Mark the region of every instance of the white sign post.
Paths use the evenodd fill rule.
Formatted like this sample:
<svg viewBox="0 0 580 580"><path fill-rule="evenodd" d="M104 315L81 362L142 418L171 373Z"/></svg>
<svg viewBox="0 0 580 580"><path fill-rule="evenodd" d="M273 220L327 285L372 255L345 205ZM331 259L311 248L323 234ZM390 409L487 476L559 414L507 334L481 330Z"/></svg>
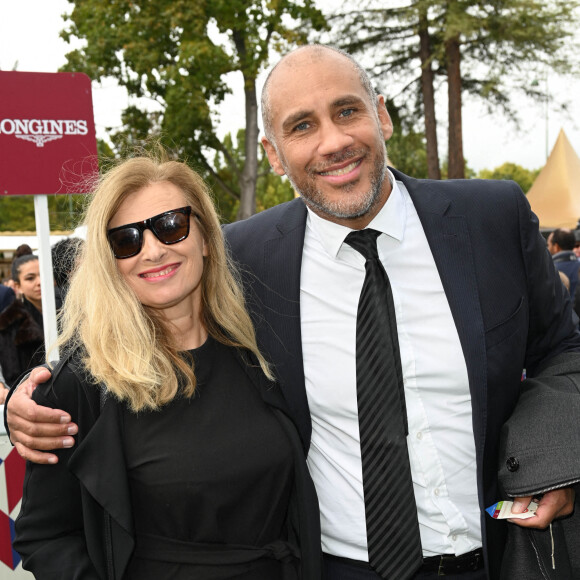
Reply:
<svg viewBox="0 0 580 580"><path fill-rule="evenodd" d="M42 307L45 346L48 361L59 360L59 353L56 344L57 336L56 311L52 257L50 243L50 231L47 195L34 195L35 217L38 241Z"/></svg>

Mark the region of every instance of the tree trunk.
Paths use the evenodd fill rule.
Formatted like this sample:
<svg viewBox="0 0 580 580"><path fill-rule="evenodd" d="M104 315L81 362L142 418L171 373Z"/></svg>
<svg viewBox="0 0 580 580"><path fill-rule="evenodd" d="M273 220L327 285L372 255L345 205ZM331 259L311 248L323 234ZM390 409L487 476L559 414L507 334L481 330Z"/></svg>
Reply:
<svg viewBox="0 0 580 580"><path fill-rule="evenodd" d="M440 180L441 176L438 153L437 128L435 109L434 86L434 76L431 63L430 39L428 29L428 23L426 11L422 10L419 17L420 58L422 71L421 74L421 83L424 112L426 143L428 178Z"/></svg>
<svg viewBox="0 0 580 580"><path fill-rule="evenodd" d="M455 36L445 42L445 49L447 65L448 91L448 112L449 128L448 151L448 179L465 178L465 166L463 153L462 134L462 110L460 60L460 48L459 37Z"/></svg>
<svg viewBox="0 0 580 580"><path fill-rule="evenodd" d="M240 203L237 215L238 220L245 219L256 213L256 192L258 157L258 123L257 118L258 112L258 108L255 83L254 79L249 80L244 77L245 109L246 128L245 133L245 160L243 170L240 179Z"/></svg>

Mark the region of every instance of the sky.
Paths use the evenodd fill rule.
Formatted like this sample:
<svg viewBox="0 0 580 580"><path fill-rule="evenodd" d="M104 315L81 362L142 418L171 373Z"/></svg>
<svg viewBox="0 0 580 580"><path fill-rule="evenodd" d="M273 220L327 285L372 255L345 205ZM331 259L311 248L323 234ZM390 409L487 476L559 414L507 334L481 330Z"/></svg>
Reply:
<svg viewBox="0 0 580 580"><path fill-rule="evenodd" d="M466 101L463 110L463 127L464 155L470 167L477 171L484 168L492 169L508 161L519 164L529 169L536 169L544 165L547 152L551 151L559 132L563 128L575 151L580 154L580 114L577 122L573 119L580 110L580 101L572 97L579 94L580 81L548 74L548 87L553 101L556 95L570 98L572 106L568 115L559 114L552 102L548 105L522 102L518 105L521 121L519 130L500 114L489 114L479 102ZM65 0L0 0L0 69L34 72L55 72L66 62L65 55L72 48L59 37L59 32L65 27L61 15L70 11L70 4ZM116 86L114 80L106 80L101 83L93 83L93 101L96 130L99 137L105 137L105 128L120 126L120 112L130 102L123 90ZM220 106L221 132L236 131L244 125L244 111L241 75L230 75L233 92ZM444 156L445 129L440 130L440 157ZM445 115L444 103L440 102L439 122L444 121ZM442 92L437 99L445 99ZM258 90L262 87L259 79Z"/></svg>

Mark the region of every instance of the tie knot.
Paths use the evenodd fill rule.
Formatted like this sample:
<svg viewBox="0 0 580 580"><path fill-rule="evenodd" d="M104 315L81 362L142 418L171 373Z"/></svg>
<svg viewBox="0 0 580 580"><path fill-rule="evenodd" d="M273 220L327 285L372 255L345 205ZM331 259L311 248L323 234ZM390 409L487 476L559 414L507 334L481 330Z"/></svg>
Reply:
<svg viewBox="0 0 580 580"><path fill-rule="evenodd" d="M381 232L373 229L364 229L362 230L354 231L348 234L345 240L346 243L361 254L362 254L365 259L378 259L377 241L376 241Z"/></svg>

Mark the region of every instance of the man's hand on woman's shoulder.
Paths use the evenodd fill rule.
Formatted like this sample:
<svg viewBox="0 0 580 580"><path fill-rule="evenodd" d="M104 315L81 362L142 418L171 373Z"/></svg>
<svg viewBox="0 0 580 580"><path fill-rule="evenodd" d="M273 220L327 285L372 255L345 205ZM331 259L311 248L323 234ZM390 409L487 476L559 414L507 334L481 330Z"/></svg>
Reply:
<svg viewBox="0 0 580 580"><path fill-rule="evenodd" d="M6 417L11 440L15 446L19 454L25 459L35 463L46 464L53 464L58 462L58 456L45 451L71 447L75 444L72 435L77 433L78 429L76 425L72 423L70 415L63 411L38 405L31 397L34 390L39 384L48 381L51 375L50 371L42 366L34 369L26 380L19 385L8 401Z"/></svg>

